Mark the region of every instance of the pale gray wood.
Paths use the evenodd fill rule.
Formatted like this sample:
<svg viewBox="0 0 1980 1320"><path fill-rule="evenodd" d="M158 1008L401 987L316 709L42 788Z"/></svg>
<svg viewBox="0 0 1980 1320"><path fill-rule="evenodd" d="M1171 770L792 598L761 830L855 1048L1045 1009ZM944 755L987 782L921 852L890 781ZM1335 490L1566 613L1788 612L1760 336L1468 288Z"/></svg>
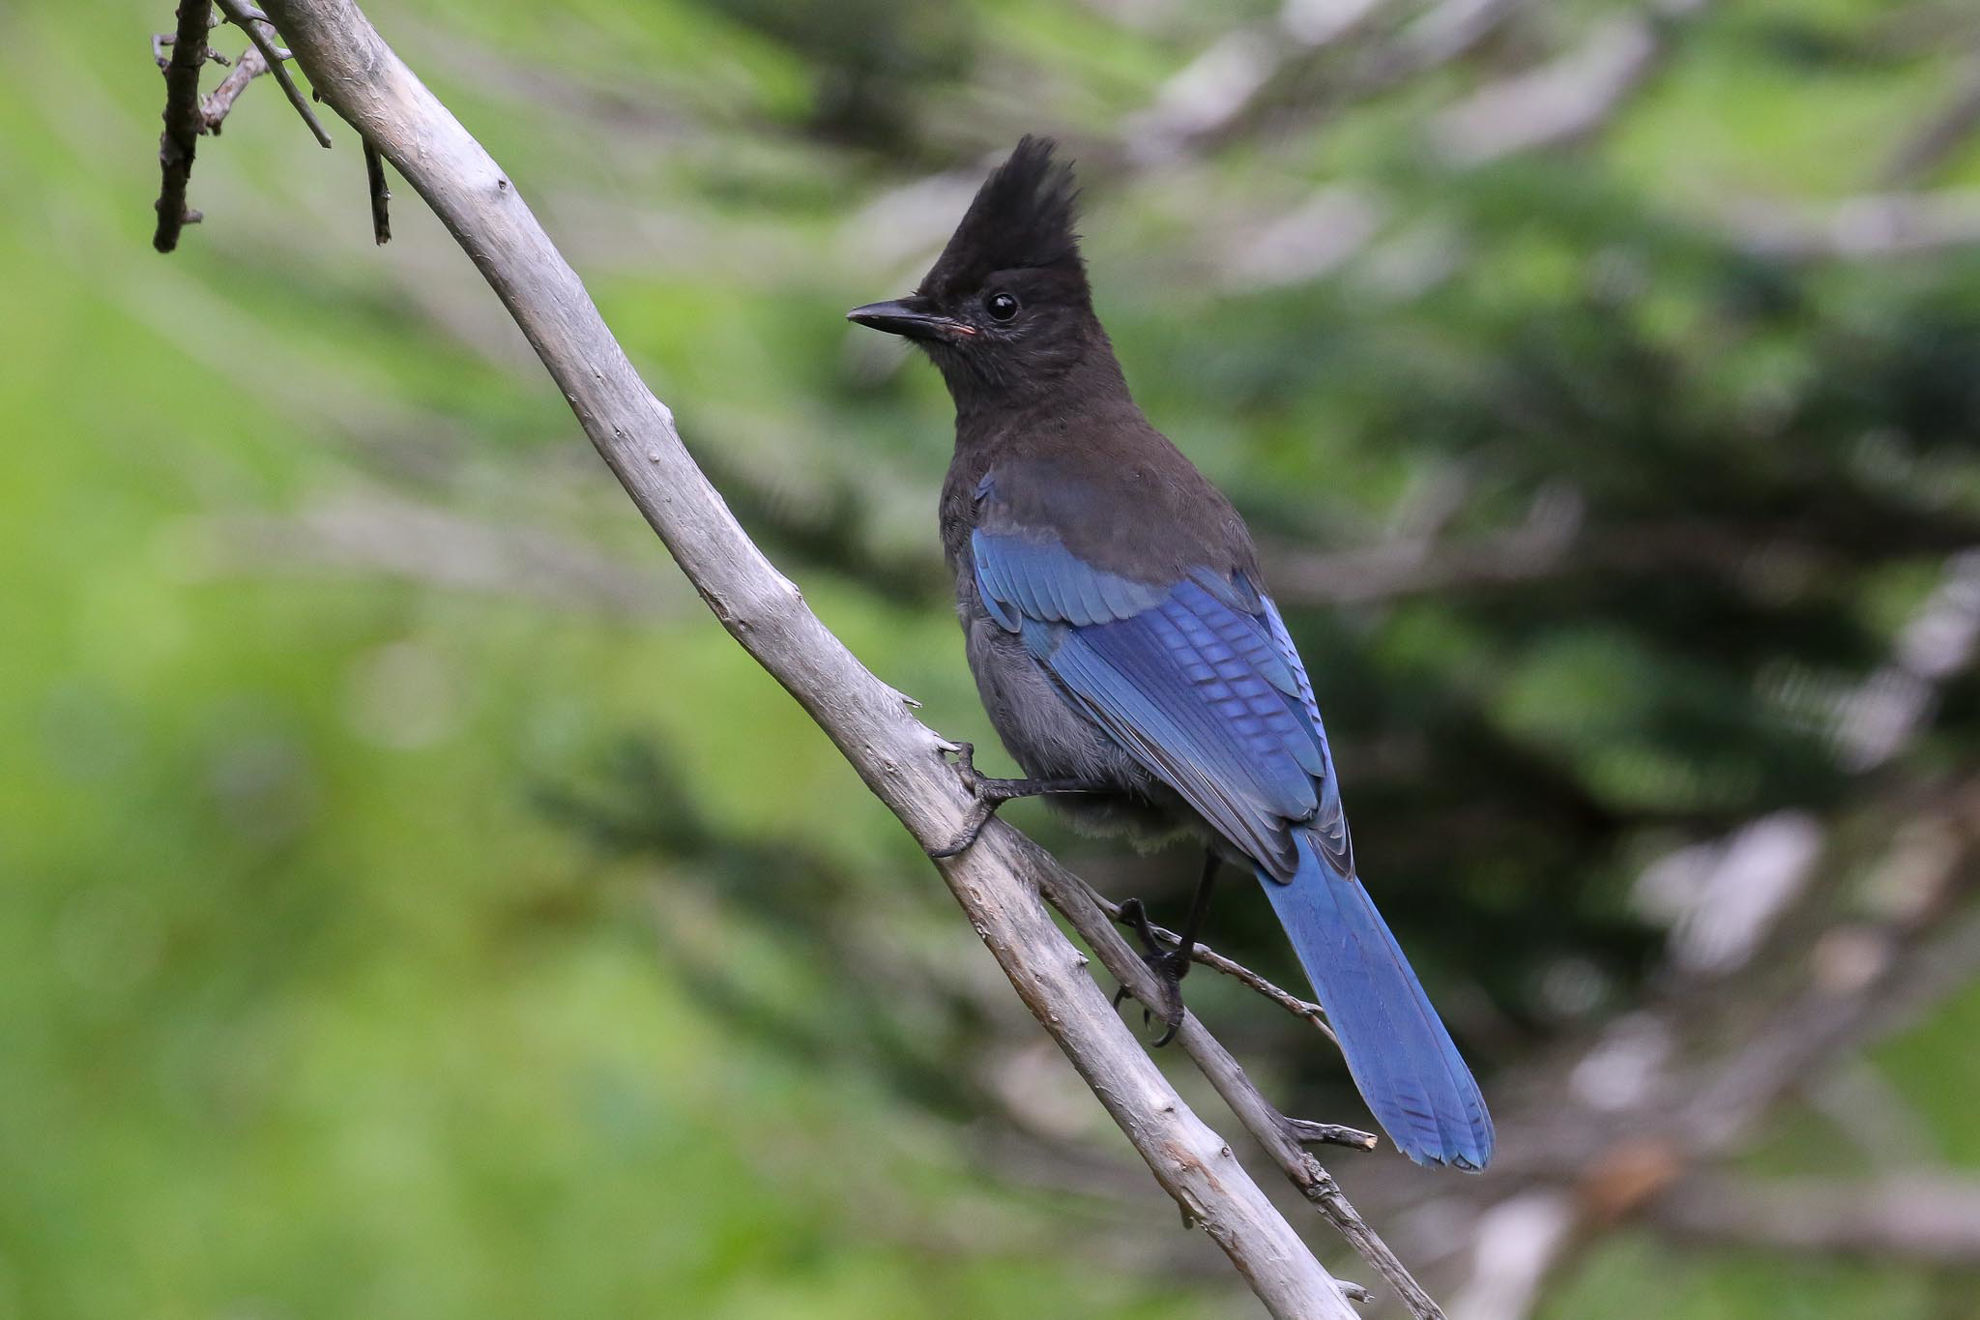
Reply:
<svg viewBox="0 0 1980 1320"><path fill-rule="evenodd" d="M647 390L571 270L498 165L395 55L351 0L267 0L265 7L316 90L419 191L480 269L536 350L592 441L723 625L808 711L871 788L925 848L954 837L969 803L954 772L943 760L944 741L914 718L909 700L873 676L809 610L798 590L755 547L681 445L670 411ZM1184 1104L1085 970L1086 959L1061 933L1040 899L1040 874L1021 835L994 821L974 848L938 867L975 929L1018 991L1188 1218L1215 1240L1273 1316L1289 1320L1347 1320L1354 1315L1342 1291L1236 1160L1230 1147Z"/></svg>

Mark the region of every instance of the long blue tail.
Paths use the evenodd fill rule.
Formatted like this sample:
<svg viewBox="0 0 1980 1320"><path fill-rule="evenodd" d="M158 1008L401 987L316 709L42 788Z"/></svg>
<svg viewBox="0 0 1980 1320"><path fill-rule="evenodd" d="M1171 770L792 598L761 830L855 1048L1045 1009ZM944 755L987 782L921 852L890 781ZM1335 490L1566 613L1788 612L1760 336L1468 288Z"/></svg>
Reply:
<svg viewBox="0 0 1980 1320"><path fill-rule="evenodd" d="M1334 873L1310 838L1299 838L1300 867L1290 883L1280 883L1262 871L1258 874L1329 1018L1357 1087L1391 1140L1414 1161L1480 1171L1489 1162L1494 1146L1494 1129L1479 1088L1398 945L1360 881Z"/></svg>

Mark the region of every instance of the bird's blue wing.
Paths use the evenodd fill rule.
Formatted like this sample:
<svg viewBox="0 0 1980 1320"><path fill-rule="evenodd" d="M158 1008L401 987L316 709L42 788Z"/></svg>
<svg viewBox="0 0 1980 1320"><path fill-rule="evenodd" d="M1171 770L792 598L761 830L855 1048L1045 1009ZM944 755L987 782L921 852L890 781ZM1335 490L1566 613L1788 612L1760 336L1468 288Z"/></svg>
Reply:
<svg viewBox="0 0 1980 1320"><path fill-rule="evenodd" d="M1031 529L979 529L972 536L976 584L986 608L1124 748L1276 878L1289 880L1299 867L1292 823L1331 821L1320 833L1338 840L1344 871L1352 873L1327 748L1309 685L1275 612L1245 577L1199 569L1168 585L1141 582L1086 564L1054 538Z"/></svg>
<svg viewBox="0 0 1980 1320"><path fill-rule="evenodd" d="M1479 1170L1490 1160L1493 1126L1479 1089L1406 959L1358 878L1327 744L1309 683L1277 610L1246 578L1199 569L1155 585L1094 567L1050 534L989 520L972 533L976 586L986 609L1131 756L1181 794L1212 826L1251 857L1337 1035L1357 1084L1397 1146L1414 1160Z"/></svg>

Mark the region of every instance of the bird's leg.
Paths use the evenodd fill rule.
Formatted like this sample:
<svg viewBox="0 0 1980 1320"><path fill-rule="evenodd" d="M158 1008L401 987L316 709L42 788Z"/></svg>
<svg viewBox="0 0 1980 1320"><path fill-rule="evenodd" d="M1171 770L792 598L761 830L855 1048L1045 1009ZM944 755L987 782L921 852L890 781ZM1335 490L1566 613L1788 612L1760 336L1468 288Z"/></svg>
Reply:
<svg viewBox="0 0 1980 1320"><path fill-rule="evenodd" d="M995 778L981 775L973 765L973 744L965 742L957 745L957 765L965 787L975 800L962 828L950 843L938 849L929 850L928 855L937 860L958 855L974 843L989 820L1004 803L1019 798L1061 793L1088 793L1109 791L1107 786L1071 779Z"/></svg>
<svg viewBox="0 0 1980 1320"><path fill-rule="evenodd" d="M1130 898L1121 903L1118 915L1135 931L1143 946L1143 959L1163 986L1165 1003L1160 1007L1166 1030L1153 1044L1156 1049L1169 1043L1180 1029L1184 1013L1180 984L1191 965L1196 940L1208 911L1221 858L1213 851L1206 850L1205 861L1189 912L1175 948L1165 947L1155 936L1140 899ZM1128 991L1124 985L1115 997L1116 1007Z"/></svg>

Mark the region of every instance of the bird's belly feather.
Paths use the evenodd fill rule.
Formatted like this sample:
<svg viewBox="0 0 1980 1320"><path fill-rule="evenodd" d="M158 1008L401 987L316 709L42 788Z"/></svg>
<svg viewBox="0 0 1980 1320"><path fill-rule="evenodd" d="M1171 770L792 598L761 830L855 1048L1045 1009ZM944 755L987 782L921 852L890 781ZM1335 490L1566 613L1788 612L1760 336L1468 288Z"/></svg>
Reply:
<svg viewBox="0 0 1980 1320"><path fill-rule="evenodd" d="M1021 641L970 600L964 623L967 659L985 709L1004 746L1030 778L1065 779L1108 786L1108 792L1052 795L1047 800L1081 827L1098 832L1126 834L1155 843L1185 829L1202 829L1200 819L1170 788L1153 777L1079 708L1028 652Z"/></svg>

